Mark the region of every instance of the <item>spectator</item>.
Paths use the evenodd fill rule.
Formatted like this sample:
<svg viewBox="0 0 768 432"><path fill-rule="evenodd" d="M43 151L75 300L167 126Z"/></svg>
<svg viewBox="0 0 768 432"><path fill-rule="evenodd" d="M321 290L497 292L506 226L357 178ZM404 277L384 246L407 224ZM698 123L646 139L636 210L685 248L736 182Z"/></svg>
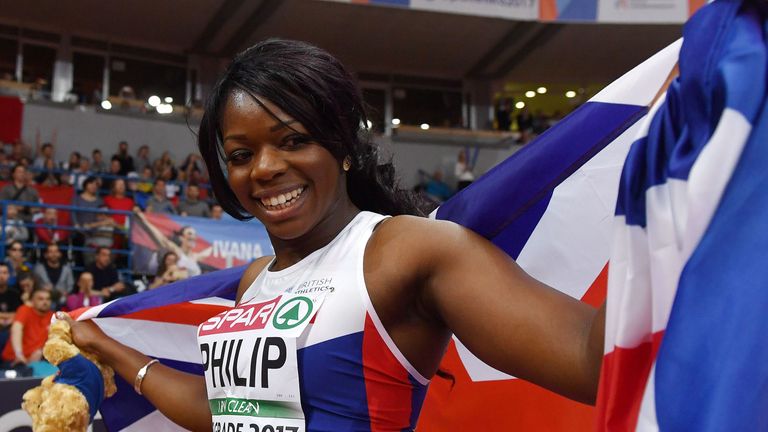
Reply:
<svg viewBox="0 0 768 432"><path fill-rule="evenodd" d="M72 292L74 281L72 268L68 264L62 263L62 254L59 246L55 243L50 243L45 248L42 260L35 265L33 273L36 281L40 287L56 291L58 295L55 297L63 299Z"/></svg>
<svg viewBox="0 0 768 432"><path fill-rule="evenodd" d="M468 162L467 153L465 150L459 152L455 166L455 174L457 181L457 190L459 191L463 189L473 182L475 178L471 167Z"/></svg>
<svg viewBox="0 0 768 432"><path fill-rule="evenodd" d="M121 179L114 180L109 196L104 197L104 203L109 210L132 211L135 205L134 200L126 195L126 181ZM125 227L127 215L123 214L113 214L111 216L119 227Z"/></svg>
<svg viewBox="0 0 768 432"><path fill-rule="evenodd" d="M34 178L36 184L43 186L57 186L61 185L61 179L60 175L56 171L56 166L54 160L51 158L47 158L43 163L42 171Z"/></svg>
<svg viewBox="0 0 768 432"><path fill-rule="evenodd" d="M206 253L197 253L193 251L196 246L196 230L190 226L184 226L178 233L178 250L176 250L178 257L177 265L180 269L184 269L188 272L189 276L196 276L201 274L201 269L198 262Z"/></svg>
<svg viewBox="0 0 768 432"><path fill-rule="evenodd" d="M40 148L38 153L35 158L32 165L35 168L45 168L45 162L50 159L50 160L54 160L54 149L52 143L44 143ZM38 141L40 132L38 128L37 135Z"/></svg>
<svg viewBox="0 0 768 432"><path fill-rule="evenodd" d="M17 275L22 272L30 272L32 268L31 264L27 262L24 252L23 244L19 241L13 241L6 247L6 258L5 262L7 263L10 276L8 283L11 285L15 285Z"/></svg>
<svg viewBox="0 0 768 432"><path fill-rule="evenodd" d="M39 225L44 225L35 227L35 232L38 242L46 244L53 243L60 243L66 241L69 236L69 231L62 229L57 229L60 225L58 219L58 212L56 208L49 207L45 209L41 217L34 222Z"/></svg>
<svg viewBox="0 0 768 432"><path fill-rule="evenodd" d="M148 167L144 167L140 173L139 181L137 185L137 190L143 193L151 194L153 187L154 183L154 179L152 169Z"/></svg>
<svg viewBox="0 0 768 432"><path fill-rule="evenodd" d="M62 164L61 168L67 171L72 171L79 167L80 163L81 155L78 151L73 151L70 155L68 162Z"/></svg>
<svg viewBox="0 0 768 432"><path fill-rule="evenodd" d="M6 237L6 244L9 244L14 241L25 242L29 241L29 232L24 221L19 214L19 206L8 204L6 211L6 219L4 228Z"/></svg>
<svg viewBox="0 0 768 432"><path fill-rule="evenodd" d="M211 213L210 215L212 219L217 220L221 220L223 216L223 208L218 204L214 204L211 208Z"/></svg>
<svg viewBox="0 0 768 432"><path fill-rule="evenodd" d="M5 200L29 202L40 203L40 198L36 189L29 185L27 175L27 171L25 165L18 164L13 167L11 174L12 182L3 187L0 191L0 200ZM25 208L20 212L24 220L31 220L31 213L29 208Z"/></svg>
<svg viewBox="0 0 768 432"><path fill-rule="evenodd" d="M190 153L185 159L179 167L182 172L186 173L186 180L190 181L189 180L197 174L205 171L204 163L200 155L194 153Z"/></svg>
<svg viewBox="0 0 768 432"><path fill-rule="evenodd" d="M12 365L29 363L42 360L42 349L48 335L48 329L53 313L51 309L51 293L46 290L39 288L32 293L32 307L21 305L14 316L11 332L10 339L2 353L2 359Z"/></svg>
<svg viewBox="0 0 768 432"><path fill-rule="evenodd" d="M95 259L93 263L86 267L86 271L92 274L94 282L93 289L97 294L100 294L105 301L128 294L125 283L121 282L116 268L112 263L112 256L109 248L102 247L97 249Z"/></svg>
<svg viewBox="0 0 768 432"><path fill-rule="evenodd" d="M159 159L154 161L152 167L153 173L153 177L157 178L161 177L164 172L169 169L174 173L175 169L173 161L168 151L164 151Z"/></svg>
<svg viewBox="0 0 768 432"><path fill-rule="evenodd" d="M450 187L443 180L443 173L439 169L434 172L432 176L426 184L425 193L438 202L442 202L448 199L453 193Z"/></svg>
<svg viewBox="0 0 768 432"><path fill-rule="evenodd" d="M173 250L165 253L158 267L157 273L152 283L150 284L149 289L153 289L179 280L186 279L189 275L187 269L180 269L177 264L178 262L178 256Z"/></svg>
<svg viewBox="0 0 768 432"><path fill-rule="evenodd" d="M512 110L512 101L508 99L503 99L497 106L496 116L498 128L499 131L503 131L507 132L510 131L512 120L511 116Z"/></svg>
<svg viewBox="0 0 768 432"><path fill-rule="evenodd" d="M112 248L114 244L114 239L116 228L116 222L109 214L102 212L98 212L96 215L96 221L88 227L90 228L86 236L86 246L93 248L102 248L100 247ZM102 210L108 210L105 206L99 209Z"/></svg>
<svg viewBox="0 0 768 432"><path fill-rule="evenodd" d="M135 172L141 172L144 168L149 167L151 170L152 163L150 157L149 146L145 145L142 145L137 152L135 163Z"/></svg>
<svg viewBox="0 0 768 432"><path fill-rule="evenodd" d="M167 199L166 190L166 182L162 179L156 179L153 189L153 194L147 201L146 210L147 212L162 213L177 214L176 210L171 201Z"/></svg>
<svg viewBox="0 0 768 432"><path fill-rule="evenodd" d="M194 184L188 184L186 191L186 199L182 200L178 205L179 214L183 216L206 217L210 217L210 208L208 203L199 200L200 191L198 186Z"/></svg>
<svg viewBox="0 0 768 432"><path fill-rule="evenodd" d="M10 327L13 321L14 315L17 309L22 303L19 293L10 286L8 281L10 277L8 264L0 261L0 347L4 347L9 337Z"/></svg>
<svg viewBox="0 0 768 432"><path fill-rule="evenodd" d="M107 167L105 161L104 163L102 152L98 149L94 149L92 152L92 157L91 170L95 173L103 173L107 171Z"/></svg>
<svg viewBox="0 0 768 432"><path fill-rule="evenodd" d="M78 279L77 285L78 289L77 292L69 295L66 300L66 308L70 311L83 307L93 306L101 304L102 300L100 296L96 295L93 291L94 283L94 278L92 274L86 271L82 273Z"/></svg>
<svg viewBox="0 0 768 432"><path fill-rule="evenodd" d="M69 184L75 187L77 191L81 191L83 189L83 185L86 179L92 175L91 165L89 159L85 157L81 157L79 163L76 167L72 169L69 178Z"/></svg>
<svg viewBox="0 0 768 432"><path fill-rule="evenodd" d="M72 200L72 206L88 209L97 209L104 205L101 199L98 195L98 178L91 176L84 180L83 185L83 191L79 194L74 196ZM72 221L75 227L82 228L88 228L88 225L96 222L96 213L91 211L72 211Z"/></svg>
<svg viewBox="0 0 768 432"><path fill-rule="evenodd" d="M16 292L18 292L21 300L22 304L32 307L32 293L37 286L34 277L32 273L26 272L21 272L17 277Z"/></svg>
<svg viewBox="0 0 768 432"><path fill-rule="evenodd" d="M128 152L128 143L125 141L121 141L118 145L118 152L112 157L117 158L120 163L120 170L119 175L124 176L129 172L135 171L133 158Z"/></svg>
<svg viewBox="0 0 768 432"><path fill-rule="evenodd" d="M518 142L523 143L527 143L530 138L533 128L533 118L529 112L527 107L525 107L519 113L516 118L520 135Z"/></svg>
<svg viewBox="0 0 768 432"><path fill-rule="evenodd" d="M117 156L113 156L110 162L108 173L109 177L104 181L104 189L111 190L114 182L117 178L123 176L122 171L122 162Z"/></svg>

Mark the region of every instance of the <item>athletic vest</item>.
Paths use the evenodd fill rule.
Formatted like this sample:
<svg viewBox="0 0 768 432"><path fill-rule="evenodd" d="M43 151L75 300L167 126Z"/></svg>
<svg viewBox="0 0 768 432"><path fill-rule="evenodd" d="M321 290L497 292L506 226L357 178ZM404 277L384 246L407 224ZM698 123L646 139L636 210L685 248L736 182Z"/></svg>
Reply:
<svg viewBox="0 0 768 432"><path fill-rule="evenodd" d="M259 274L235 308L202 324L198 331L215 431L239 430L260 432L327 431L409 431L414 429L429 382L406 360L387 333L372 306L364 280L363 269L364 249L375 227L385 216L362 211L327 245L288 268L278 271L269 271L273 261ZM292 379L285 369L293 362L291 354L282 350L294 343L300 401L305 429L296 428L294 420L281 421L280 416L290 417L291 403L257 402L270 395L284 401L293 397ZM255 416L272 416L272 424L254 423ZM292 333L296 336L295 341L280 336Z"/></svg>

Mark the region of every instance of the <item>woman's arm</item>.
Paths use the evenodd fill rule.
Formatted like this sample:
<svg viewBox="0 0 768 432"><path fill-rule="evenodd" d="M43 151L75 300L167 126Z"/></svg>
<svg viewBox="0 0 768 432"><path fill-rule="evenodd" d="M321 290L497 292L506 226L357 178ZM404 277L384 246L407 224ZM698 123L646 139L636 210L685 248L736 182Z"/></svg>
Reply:
<svg viewBox="0 0 768 432"><path fill-rule="evenodd" d="M588 403L594 403L602 357L604 326L604 309L597 310L530 277L507 255L488 241L469 230L452 223L411 217L398 217L381 225L369 243L370 255L366 251L366 261L387 263L379 266L392 268L383 272L392 286L405 286L403 296L412 296L417 318L429 325L448 328L478 357L495 368L535 383L571 398Z"/></svg>
<svg viewBox="0 0 768 432"><path fill-rule="evenodd" d="M212 418L208 403L204 377L186 373L155 363L148 371L141 385L142 394L159 410L167 417L180 426L193 431L212 431ZM137 351L118 342L104 334L98 326L90 320L75 322L64 313L64 318L71 324L74 343L85 350L93 352L105 363L109 365L124 379L129 383L133 383L140 368L152 359Z"/></svg>

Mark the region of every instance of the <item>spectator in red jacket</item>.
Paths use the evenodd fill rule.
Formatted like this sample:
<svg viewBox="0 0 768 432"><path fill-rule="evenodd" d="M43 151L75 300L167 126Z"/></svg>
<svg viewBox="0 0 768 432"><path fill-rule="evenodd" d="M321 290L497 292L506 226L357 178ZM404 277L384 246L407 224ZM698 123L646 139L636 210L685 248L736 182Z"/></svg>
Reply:
<svg viewBox="0 0 768 432"><path fill-rule="evenodd" d="M36 224L45 226L39 226L35 228L35 233L39 242L45 244L65 242L69 235L69 231L57 227L62 226L58 220L58 212L56 208L46 208L43 213L42 218L36 220Z"/></svg>

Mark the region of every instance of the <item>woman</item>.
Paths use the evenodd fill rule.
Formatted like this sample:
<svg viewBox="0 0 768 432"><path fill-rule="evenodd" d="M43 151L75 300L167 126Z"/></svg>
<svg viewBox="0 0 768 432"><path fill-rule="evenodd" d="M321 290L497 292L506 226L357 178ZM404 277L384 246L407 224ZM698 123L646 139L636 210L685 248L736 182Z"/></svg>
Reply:
<svg viewBox="0 0 768 432"><path fill-rule="evenodd" d="M162 258L155 277L152 283L150 284L149 289L153 289L182 279L186 279L189 275L185 269L180 269L177 265L179 258L175 252L171 251L165 253Z"/></svg>
<svg viewBox="0 0 768 432"><path fill-rule="evenodd" d="M51 158L47 158L43 163L43 170L35 177L35 181L38 185L47 186L57 186L61 185L61 178L59 173L57 173L55 161Z"/></svg>
<svg viewBox="0 0 768 432"><path fill-rule="evenodd" d="M32 303L31 294L36 287L35 280L32 273L28 272L20 272L17 276L17 291L19 292L20 298L23 304L27 305L28 307L32 307ZM53 300L51 304L56 304Z"/></svg>
<svg viewBox="0 0 768 432"><path fill-rule="evenodd" d="M134 200L126 195L126 184L124 179L118 178L113 181L109 196L104 197L104 203L108 208L109 210L132 211L135 206ZM112 214L111 216L119 227L125 227L127 215L123 214Z"/></svg>
<svg viewBox="0 0 768 432"><path fill-rule="evenodd" d="M509 257L484 239L455 224L408 216L422 213L411 196L395 187L391 166L379 166L376 146L359 129L367 120L359 92L349 74L337 60L318 48L300 42L269 40L238 55L213 90L200 128L199 144L217 199L227 212L238 219L258 218L266 227L276 255L255 260L243 274L230 321L219 315L201 325L198 336L206 375L203 379L151 363L149 358L109 338L88 321L73 324L75 343L95 352L138 389L166 416L193 431L229 427L231 398L276 402L287 408L286 418L236 417L249 429L306 426L306 430L413 430L429 378L435 374L452 331L481 359L497 368L584 402L594 402L601 359L604 314L528 277ZM237 341L244 346L233 370L219 361ZM225 160L226 175L216 161L219 155Z"/></svg>
<svg viewBox="0 0 768 432"><path fill-rule="evenodd" d="M8 265L9 274L8 285L12 286L17 283L17 276L22 273L31 272L32 266L25 257L23 244L20 240L15 240L6 245L6 257L5 261Z"/></svg>

